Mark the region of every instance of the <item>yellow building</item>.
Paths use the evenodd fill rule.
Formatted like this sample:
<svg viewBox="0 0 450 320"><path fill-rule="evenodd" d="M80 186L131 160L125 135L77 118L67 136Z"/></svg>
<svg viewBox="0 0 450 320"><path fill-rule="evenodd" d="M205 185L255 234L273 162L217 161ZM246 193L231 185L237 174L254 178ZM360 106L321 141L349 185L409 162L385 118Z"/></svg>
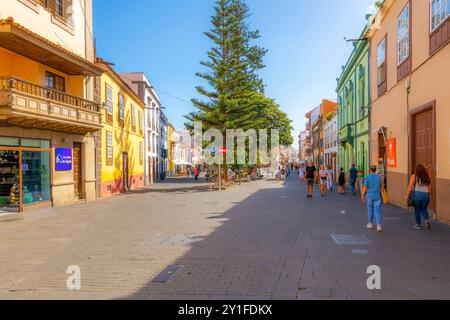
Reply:
<svg viewBox="0 0 450 320"><path fill-rule="evenodd" d="M101 144L99 160L99 192L101 198L143 187L145 179L144 155L145 149L144 118L145 104L126 83L111 67L107 62L97 58L97 64L105 71L99 82L101 86L102 116L103 127L101 137Z"/></svg>
<svg viewBox="0 0 450 320"><path fill-rule="evenodd" d="M101 75L102 69L95 65L93 39L85 30L92 29L92 1L55 1L10 0L1 2L0 17L0 214L20 211L35 206L56 206L69 204L82 200L96 200L95 144L96 136L101 128L99 97L95 93L95 77Z"/></svg>
<svg viewBox="0 0 450 320"><path fill-rule="evenodd" d="M170 176L175 176L176 174L174 158L174 154L175 142L173 138L173 135L175 131L175 129L172 124L169 124L168 129L168 149L169 147L168 154L168 172Z"/></svg>

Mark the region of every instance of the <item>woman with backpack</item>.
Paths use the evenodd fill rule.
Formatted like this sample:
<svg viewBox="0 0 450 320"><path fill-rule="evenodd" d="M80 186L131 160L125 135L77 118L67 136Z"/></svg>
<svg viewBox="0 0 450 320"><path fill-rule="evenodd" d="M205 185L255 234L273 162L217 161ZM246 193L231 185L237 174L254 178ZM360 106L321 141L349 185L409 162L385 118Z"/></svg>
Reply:
<svg viewBox="0 0 450 320"><path fill-rule="evenodd" d="M406 197L409 206L414 208L415 219L416 223L415 228L418 229L422 229L422 217L425 222L425 226L429 231L431 228L431 224L429 215L428 208L431 198L432 185L431 180L428 173L426 169L423 165L420 164L416 166L414 174L411 177Z"/></svg>

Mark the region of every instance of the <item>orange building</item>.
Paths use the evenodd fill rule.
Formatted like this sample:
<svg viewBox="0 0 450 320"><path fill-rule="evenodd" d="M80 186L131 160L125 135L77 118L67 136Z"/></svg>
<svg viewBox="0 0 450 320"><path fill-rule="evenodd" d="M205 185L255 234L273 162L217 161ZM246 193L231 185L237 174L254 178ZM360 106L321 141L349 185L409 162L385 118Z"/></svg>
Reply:
<svg viewBox="0 0 450 320"><path fill-rule="evenodd" d="M371 45L371 94L372 98L371 131L371 162L379 165L380 171L384 172L391 200L398 205L406 206L405 198L408 182L416 164L426 165L434 184L431 206L436 218L450 223L450 107L449 73L450 67L450 0L384 0L378 13L373 19L373 24L368 33Z"/></svg>
<svg viewBox="0 0 450 320"><path fill-rule="evenodd" d="M83 201L95 200L97 183L95 161L96 138L102 127L99 98L95 91L95 77L101 75L102 70L94 64L94 49L93 38L85 32L92 27L92 1L53 1L9 0L1 1L0 10L0 215L20 212L33 207L48 206L61 206Z"/></svg>

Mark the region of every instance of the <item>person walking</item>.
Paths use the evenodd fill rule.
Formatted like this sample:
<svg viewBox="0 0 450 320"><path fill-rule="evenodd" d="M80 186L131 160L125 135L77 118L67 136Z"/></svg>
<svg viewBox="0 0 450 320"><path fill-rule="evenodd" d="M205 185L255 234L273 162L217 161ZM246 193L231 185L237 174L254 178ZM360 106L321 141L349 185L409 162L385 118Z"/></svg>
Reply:
<svg viewBox="0 0 450 320"><path fill-rule="evenodd" d="M278 168L274 171L275 181L278 182L279 182L280 178L280 172L281 172L279 167L276 167Z"/></svg>
<svg viewBox="0 0 450 320"><path fill-rule="evenodd" d="M309 161L308 166L305 167L305 176L307 184L307 188L306 192L307 194L307 198L313 198L314 184L315 181L317 176L317 170L312 161Z"/></svg>
<svg viewBox="0 0 450 320"><path fill-rule="evenodd" d="M305 168L304 164L302 164L299 169L299 177L302 182L305 180Z"/></svg>
<svg viewBox="0 0 450 320"><path fill-rule="evenodd" d="M412 200L411 203L414 209L415 219L416 223L415 228L418 229L422 229L422 217L424 220L426 229L431 230L431 224L428 209L430 203L431 197L432 185L430 177L426 169L423 165L420 164L416 166L414 174L411 176L406 197L407 200Z"/></svg>
<svg viewBox="0 0 450 320"><path fill-rule="evenodd" d="M328 180L328 171L325 166L326 165L321 165L321 167L319 171L319 178L321 197L322 197L326 196Z"/></svg>
<svg viewBox="0 0 450 320"><path fill-rule="evenodd" d="M195 181L198 181L199 173L199 171L198 167L194 167L194 170L193 170Z"/></svg>
<svg viewBox="0 0 450 320"><path fill-rule="evenodd" d="M329 165L327 168L328 175L327 173L327 186L329 191L332 192L333 192L333 184L334 180L333 175L333 171L331 167Z"/></svg>
<svg viewBox="0 0 450 320"><path fill-rule="evenodd" d="M348 180L351 187L352 194L355 195L356 195L356 184L358 176L358 172L355 164L353 164L351 169L350 170Z"/></svg>
<svg viewBox="0 0 450 320"><path fill-rule="evenodd" d="M377 232L383 232L382 224L382 220L381 209L383 203L381 194L382 182L381 177L377 174L377 170L376 166L371 166L369 175L365 178L361 195L362 202L365 203L368 211L368 220L369 222L367 226L368 229L374 229L374 215L377 226Z"/></svg>
<svg viewBox="0 0 450 320"><path fill-rule="evenodd" d="M344 168L340 168L340 171L338 179L338 193L342 195L345 195L345 188L346 178L344 170Z"/></svg>

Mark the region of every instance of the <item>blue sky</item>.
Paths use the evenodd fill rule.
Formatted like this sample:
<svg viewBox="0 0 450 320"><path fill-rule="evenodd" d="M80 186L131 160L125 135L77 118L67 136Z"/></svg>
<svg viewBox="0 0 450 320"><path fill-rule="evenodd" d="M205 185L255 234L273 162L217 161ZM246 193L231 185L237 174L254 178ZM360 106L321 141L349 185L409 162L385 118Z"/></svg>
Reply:
<svg viewBox="0 0 450 320"><path fill-rule="evenodd" d="M276 100L293 121L295 137L305 124L305 113L320 104L322 98L336 99L336 80L352 49L352 44L343 40L344 37L357 39L365 24L365 15L369 6L373 4L375 0L246 0L251 10L250 24L261 31L262 37L257 42L269 50L265 60L267 66L261 73L267 87L267 94ZM192 97L196 97L195 86L204 83L193 74L202 70L198 62L205 58L210 44L203 32L210 29L210 17L213 13L213 0L128 0L125 5L120 0L94 0L94 35L97 41L98 56L116 64L115 69L119 72L130 72L143 71L157 90L170 121L177 128L181 128L184 122L183 116L193 110L189 101Z"/></svg>

